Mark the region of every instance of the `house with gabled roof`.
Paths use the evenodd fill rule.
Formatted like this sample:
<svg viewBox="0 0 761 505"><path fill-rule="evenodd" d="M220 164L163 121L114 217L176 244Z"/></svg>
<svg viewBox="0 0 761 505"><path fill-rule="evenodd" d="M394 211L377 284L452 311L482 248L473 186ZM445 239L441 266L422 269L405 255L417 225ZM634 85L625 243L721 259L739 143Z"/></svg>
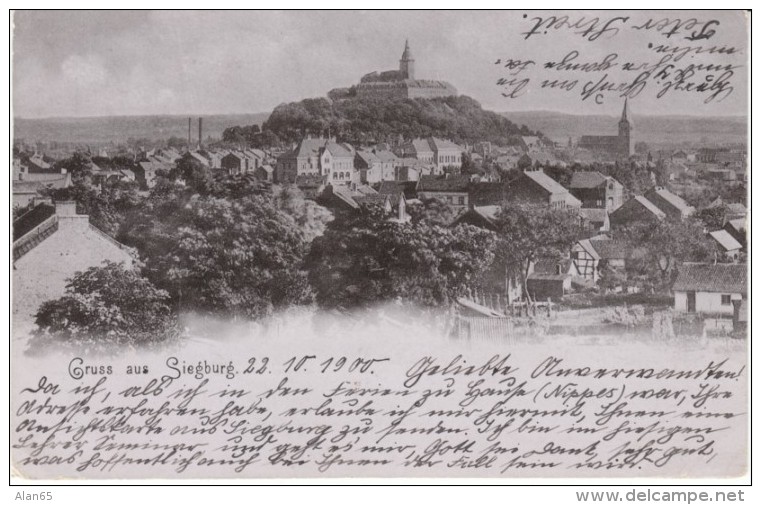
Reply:
<svg viewBox="0 0 761 505"><path fill-rule="evenodd" d="M725 224L723 229L726 231L742 245L743 249L746 247L747 241L746 220L744 217L742 218L728 220Z"/></svg>
<svg viewBox="0 0 761 505"><path fill-rule="evenodd" d="M257 167L254 171L254 175L258 180L266 182L273 182L274 176L274 167L268 164L264 164Z"/></svg>
<svg viewBox="0 0 761 505"><path fill-rule="evenodd" d="M188 151L181 157L190 159L200 163L203 167L211 169L211 163L210 159L205 156L199 151Z"/></svg>
<svg viewBox="0 0 761 505"><path fill-rule="evenodd" d="M13 228L13 316L23 321L30 321L43 302L64 296L66 283L75 273L100 265L106 260L132 266L134 258L134 250L120 243L91 224L87 215L76 214L76 202L58 202L54 205L40 204L14 221Z"/></svg>
<svg viewBox="0 0 761 505"><path fill-rule="evenodd" d="M588 239L579 240L573 247L571 251L571 257L580 276L589 281L598 282L600 270L606 266L624 271L626 264L626 260L629 254L628 245L623 241L611 239L604 235L601 235Z"/></svg>
<svg viewBox="0 0 761 505"><path fill-rule="evenodd" d="M26 164L29 173L43 173L47 172L54 171L54 169L51 164L47 162L41 154L36 153L27 159Z"/></svg>
<svg viewBox="0 0 761 505"><path fill-rule="evenodd" d="M374 149L361 149L356 151L354 163L356 168L360 174L360 182L367 184L373 184L384 181L391 181L396 180L396 168L398 165L398 159L391 151L373 148Z"/></svg>
<svg viewBox="0 0 761 505"><path fill-rule="evenodd" d="M328 183L334 185L339 185L360 184L359 172L355 170L354 162L355 154L355 150L349 144L340 144L330 140L325 143L321 150L320 159L320 166L321 174L327 176Z"/></svg>
<svg viewBox="0 0 761 505"><path fill-rule="evenodd" d="M294 183L298 175L326 176L328 184L337 185L359 184L359 175L354 166L355 151L353 147L347 144L340 144L330 139L314 138L307 136L298 143L293 149L278 157L275 174L276 183Z"/></svg>
<svg viewBox="0 0 761 505"><path fill-rule="evenodd" d="M395 167L394 172L396 181L418 181L423 175L433 175L436 173L434 165L423 161L412 158L398 158Z"/></svg>
<svg viewBox="0 0 761 505"><path fill-rule="evenodd" d="M471 205L469 209L458 216L452 225L455 226L459 224L470 224L477 227L493 231L497 231L496 220L499 212L502 207L499 205L484 205L486 206Z"/></svg>
<svg viewBox="0 0 761 505"><path fill-rule="evenodd" d="M530 170L524 172L514 180L509 183L507 189L507 193L508 199L512 201L547 205L555 209L580 209L583 203L575 197L565 188L556 181L548 176L542 170Z"/></svg>
<svg viewBox="0 0 761 505"><path fill-rule="evenodd" d="M283 183L289 182L294 183L297 177L306 175L311 176L322 176L319 162L320 150L325 143L325 139L307 137L303 139L292 149L278 157L276 168L276 182Z"/></svg>
<svg viewBox="0 0 761 505"><path fill-rule="evenodd" d="M411 219L407 212L407 202L403 193L385 194L380 194L369 186L365 185L353 188L346 186L327 186L322 196L322 203L338 212L361 212L369 207L375 206L380 208L391 215L389 220L395 222L407 222Z"/></svg>
<svg viewBox="0 0 761 505"><path fill-rule="evenodd" d="M718 314L732 316L734 312L734 302L739 302L747 298L747 264L737 264L683 263L679 268L672 290L675 298L674 303L675 310L682 312L710 314Z"/></svg>
<svg viewBox="0 0 761 505"><path fill-rule="evenodd" d="M407 201L417 198L416 188L417 186L417 181L383 181L377 189L378 194L402 194Z"/></svg>
<svg viewBox="0 0 761 505"><path fill-rule="evenodd" d="M533 264L532 272L528 275L526 284L528 293L533 299L542 301L550 299L557 301L570 292L572 288L572 281L574 277L581 277L574 262L570 259L563 259L559 260L551 259L540 259Z"/></svg>
<svg viewBox="0 0 761 505"><path fill-rule="evenodd" d="M661 210L669 219L680 220L690 216L695 213L695 208L689 205L685 200L666 189L661 187L656 187L645 193L644 197Z"/></svg>
<svg viewBox="0 0 761 505"><path fill-rule="evenodd" d="M581 225L589 234L594 235L610 231L610 224L609 215L607 209L601 208L581 208L578 212Z"/></svg>
<svg viewBox="0 0 761 505"><path fill-rule="evenodd" d="M221 158L220 164L222 169L229 175L244 175L255 170L258 166L258 159L252 157L243 151L232 151Z"/></svg>
<svg viewBox="0 0 761 505"><path fill-rule="evenodd" d="M416 139L403 143L397 150L396 154L402 158L414 158L434 167L434 175L444 174L445 168L453 169L458 172L462 165L462 154L465 150L458 145L448 140L441 139L434 137L429 137L422 139Z"/></svg>
<svg viewBox="0 0 761 505"><path fill-rule="evenodd" d="M43 193L47 190L68 188L72 183L71 174L47 173L25 173L22 180L16 180L12 181L12 201L14 207L25 207L38 200L46 198Z"/></svg>
<svg viewBox="0 0 761 505"><path fill-rule="evenodd" d="M729 232L724 229L709 232L709 236L717 243L720 251L725 255L725 257L731 261L739 261L740 255L743 245L732 236Z"/></svg>
<svg viewBox="0 0 761 505"><path fill-rule="evenodd" d="M449 205L454 208L464 209L468 207L468 190L470 182L469 176L465 175L445 175L441 176L424 176L418 181L416 189L418 197L422 200L434 198L439 200Z"/></svg>
<svg viewBox="0 0 761 505"><path fill-rule="evenodd" d="M139 171L137 178L141 184L149 188L155 187L156 179L159 173L163 172L167 174L174 168L173 164L154 156L138 163Z"/></svg>
<svg viewBox="0 0 761 505"><path fill-rule="evenodd" d="M604 175L597 171L579 171L573 173L569 187L569 191L582 202L582 208L597 208L606 209L611 212L620 207L623 203L624 186L612 177Z"/></svg>
<svg viewBox="0 0 761 505"><path fill-rule="evenodd" d="M613 228L621 226L625 226L640 222L655 222L666 218L666 214L649 200L643 196L639 195L627 200L624 204L609 215L610 224Z"/></svg>

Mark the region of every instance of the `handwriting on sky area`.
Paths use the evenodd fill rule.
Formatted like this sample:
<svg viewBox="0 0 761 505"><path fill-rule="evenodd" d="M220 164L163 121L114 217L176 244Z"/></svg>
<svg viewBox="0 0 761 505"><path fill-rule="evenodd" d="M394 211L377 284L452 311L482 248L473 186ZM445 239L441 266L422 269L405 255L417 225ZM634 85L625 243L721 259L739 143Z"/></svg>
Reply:
<svg viewBox="0 0 761 505"><path fill-rule="evenodd" d="M386 356L240 356L218 362L171 356L148 362L94 362L89 358L74 358L60 370L48 369L15 387L11 439L16 469L27 476L43 474L113 478L120 476L231 476L358 475L383 475L532 476L540 469L542 476L602 473L669 475L742 459L744 422L742 386L746 371L740 360L710 359L687 367L605 366L600 356L589 362L530 354L522 356L499 354L474 359L460 354L411 356L398 362Z"/></svg>
<svg viewBox="0 0 761 505"><path fill-rule="evenodd" d="M595 17L585 16L560 16L523 14L521 37L524 42L518 53L497 58L494 64L504 69L504 74L496 81L504 98L517 99L530 91L543 90L554 93L560 93L601 104L610 96L632 98L644 93L652 93L658 99L664 99L676 94L698 95L703 103L720 102L733 94L738 67L737 58L743 49L721 43L721 21L710 18L645 18L626 16ZM598 57L601 45L610 44L625 37L636 42L623 44L625 50L607 52L603 57ZM540 46L545 54L548 47L557 48L557 57L540 59L522 56L532 54L531 48ZM594 47L594 57L585 55Z"/></svg>

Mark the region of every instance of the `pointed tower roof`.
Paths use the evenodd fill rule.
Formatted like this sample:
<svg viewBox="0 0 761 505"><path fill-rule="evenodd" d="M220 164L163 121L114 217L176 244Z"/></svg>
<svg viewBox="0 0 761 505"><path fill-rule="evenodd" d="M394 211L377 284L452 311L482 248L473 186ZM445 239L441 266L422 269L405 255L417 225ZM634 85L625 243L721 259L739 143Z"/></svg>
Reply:
<svg viewBox="0 0 761 505"><path fill-rule="evenodd" d="M405 42L405 47L402 56L402 60L412 60L413 58L409 45L408 39L406 39Z"/></svg>
<svg viewBox="0 0 761 505"><path fill-rule="evenodd" d="M625 98L625 102L623 108L621 119L620 121L623 122L630 122L629 115L628 102L628 98Z"/></svg>

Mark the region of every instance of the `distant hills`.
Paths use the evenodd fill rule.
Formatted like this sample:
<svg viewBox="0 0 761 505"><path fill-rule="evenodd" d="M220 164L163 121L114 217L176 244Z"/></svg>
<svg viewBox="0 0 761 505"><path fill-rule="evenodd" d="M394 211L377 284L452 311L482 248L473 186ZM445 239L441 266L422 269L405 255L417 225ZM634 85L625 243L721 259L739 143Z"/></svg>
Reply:
<svg viewBox="0 0 761 505"><path fill-rule="evenodd" d="M172 137L187 138L188 130L188 116L162 115L148 115L146 116L117 116L70 118L49 118L35 119L15 118L14 123L14 139L22 138L28 141L54 141L68 143L81 143L106 144L112 142L124 142L130 139L168 139ZM198 129L197 118L203 117L203 137L221 138L225 128L238 125L260 124L269 117L269 112L261 113L225 115L212 115L192 116L192 141L197 141Z"/></svg>
<svg viewBox="0 0 761 505"><path fill-rule="evenodd" d="M633 114L633 121L635 128L635 141L643 141L653 146L668 144L695 143L726 143L747 142L747 118L738 116L710 117L676 115L650 116ZM600 115L576 115L545 111L519 111L500 113L514 123L525 124L528 128L541 131L548 137L558 142L565 143L569 136L577 138L583 135L616 135L619 117Z"/></svg>
<svg viewBox="0 0 761 505"><path fill-rule="evenodd" d="M113 142L124 142L131 138L166 139L173 137L187 138L187 116L161 115L143 116L121 116L70 118L14 119L14 138L22 138L28 141L52 141L87 144L105 144ZM746 117L649 116L634 115L635 139L652 145L690 143L723 143L746 142ZM566 142L569 136L576 138L586 134L601 135L616 135L618 117L601 115L584 116L544 111L520 111L499 113L515 125L525 125L528 129L542 132L545 136L562 143ZM271 116L269 112L244 114L203 115L203 137L221 138L224 130L232 126L262 124ZM475 111L481 107L472 106L468 112L475 112L484 119L492 113L485 111ZM193 116L192 133L193 142L197 140L197 116ZM458 119L454 123L458 129L464 126ZM463 115L463 111L453 112L454 116ZM396 126L390 121L392 128Z"/></svg>

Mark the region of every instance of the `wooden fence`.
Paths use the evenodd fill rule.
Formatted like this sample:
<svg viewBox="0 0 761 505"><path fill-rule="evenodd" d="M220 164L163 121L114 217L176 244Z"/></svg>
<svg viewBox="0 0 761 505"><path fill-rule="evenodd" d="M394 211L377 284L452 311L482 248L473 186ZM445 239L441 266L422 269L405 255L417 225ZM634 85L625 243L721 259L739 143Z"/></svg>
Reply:
<svg viewBox="0 0 761 505"><path fill-rule="evenodd" d="M512 322L510 318L504 317L473 317L456 314L453 332L455 338L476 341L482 341L502 343L515 343L515 336Z"/></svg>

